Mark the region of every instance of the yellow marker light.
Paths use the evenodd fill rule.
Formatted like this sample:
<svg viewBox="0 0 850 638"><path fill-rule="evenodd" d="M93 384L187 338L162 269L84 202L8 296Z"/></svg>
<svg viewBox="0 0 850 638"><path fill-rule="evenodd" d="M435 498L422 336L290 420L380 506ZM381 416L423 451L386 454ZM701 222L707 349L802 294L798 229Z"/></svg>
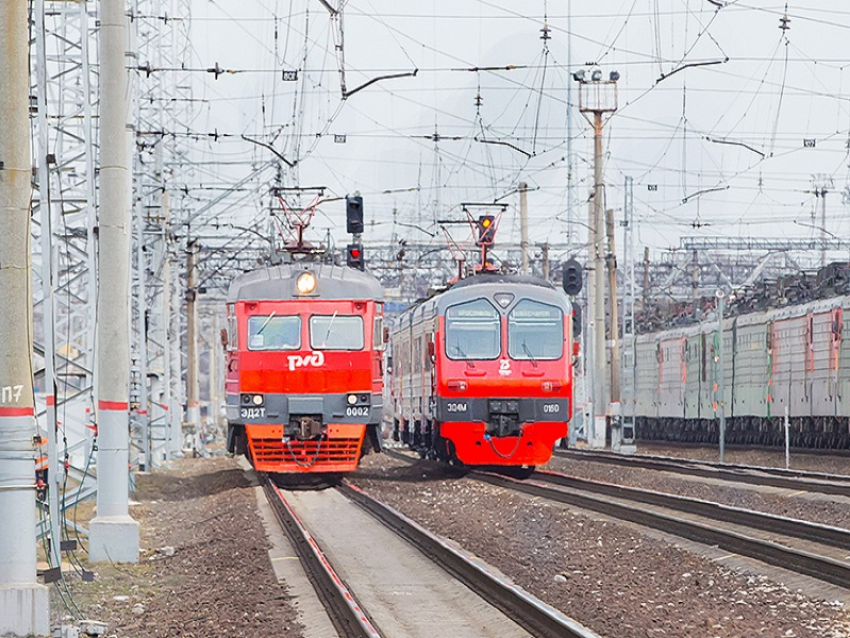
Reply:
<svg viewBox="0 0 850 638"><path fill-rule="evenodd" d="M490 219L488 218L484 218L481 223L484 228L488 228L491 224L492 223Z"/></svg>
<svg viewBox="0 0 850 638"><path fill-rule="evenodd" d="M296 281L296 289L299 294L310 294L315 290L317 282L315 275L311 272L303 272L298 277Z"/></svg>

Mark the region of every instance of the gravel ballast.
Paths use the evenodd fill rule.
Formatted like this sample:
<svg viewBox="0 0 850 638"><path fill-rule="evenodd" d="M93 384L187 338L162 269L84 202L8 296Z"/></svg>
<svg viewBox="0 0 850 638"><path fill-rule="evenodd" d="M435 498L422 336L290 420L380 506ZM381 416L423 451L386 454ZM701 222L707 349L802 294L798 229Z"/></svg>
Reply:
<svg viewBox="0 0 850 638"><path fill-rule="evenodd" d="M130 513L140 524L142 553L138 565L94 565L95 583L82 583L74 574L67 577L70 594L83 617L108 623L107 636L148 638L152 636L210 637L229 636L265 638L272 636L298 638L303 634L296 620L297 611L288 598L286 588L277 582L268 555L269 543L259 517L251 478L232 458L186 459L174 462L172 468L136 477L136 504ZM55 624L68 615L55 588L50 592Z"/></svg>
<svg viewBox="0 0 850 638"><path fill-rule="evenodd" d="M386 456L369 456L351 481L436 533L448 537L513 578L522 587L602 635L620 638L635 636L688 636L729 637L752 636L822 637L850 636L850 617L841 603L810 598L766 577L730 570L711 560L626 525L597 519L583 512L463 478L447 477L444 465L422 460L411 466Z"/></svg>

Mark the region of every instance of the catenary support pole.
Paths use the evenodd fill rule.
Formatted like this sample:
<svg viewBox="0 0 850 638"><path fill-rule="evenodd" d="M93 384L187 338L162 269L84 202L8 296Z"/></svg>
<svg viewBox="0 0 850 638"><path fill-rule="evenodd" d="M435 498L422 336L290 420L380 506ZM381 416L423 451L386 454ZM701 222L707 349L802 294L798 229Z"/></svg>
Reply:
<svg viewBox="0 0 850 638"><path fill-rule="evenodd" d="M150 309L147 302L147 263L145 239L145 222L141 199L133 202L136 239L136 305L137 311L136 324L138 348L138 406L135 411L137 422L141 427L141 450L139 458L139 469L143 471L150 470L153 465L149 392L148 387L148 329Z"/></svg>
<svg viewBox="0 0 850 638"><path fill-rule="evenodd" d="M37 24L35 29L37 73L37 125L38 133L36 162L39 196L39 219L41 227L40 247L41 251L41 269L44 382L46 430L48 441L48 509L50 517L49 552L49 563L53 568L61 566L60 541L60 524L61 516L58 496L63 474L59 471L57 438L55 357L54 320L55 307L53 291L54 281L53 274L52 241L53 237L52 226L53 199L51 195L50 172L47 158L50 151L48 117L46 37L44 19L45 11L44 0L36 0L34 7Z"/></svg>
<svg viewBox="0 0 850 638"><path fill-rule="evenodd" d="M169 442L168 447L169 457L178 457L184 448L183 421L184 416L183 403L185 392L182 380L183 353L181 347L181 300L179 279L172 273L172 284L170 288L170 319L169 342L171 373L170 377L172 385L171 392ZM173 263L170 270L174 273L178 268Z"/></svg>
<svg viewBox="0 0 850 638"><path fill-rule="evenodd" d="M594 352L593 360L594 390L594 446L604 446L606 417L609 401L606 380L605 297L605 253L603 225L604 211L604 190L602 157L603 115L598 109L594 114L594 181L592 234L594 262L593 271L595 303L594 334L593 342Z"/></svg>
<svg viewBox="0 0 850 638"><path fill-rule="evenodd" d="M520 197L520 219L521 241L521 274L526 275L530 275L529 256L528 221L527 183L522 182L518 185Z"/></svg>
<svg viewBox="0 0 850 638"><path fill-rule="evenodd" d="M725 438L726 432L725 415L724 376L725 378L724 357L723 328L724 294L722 290L718 290L716 294L717 302L718 338L717 345L717 371L718 369L716 402L719 421L719 446L720 462L725 463Z"/></svg>
<svg viewBox="0 0 850 638"><path fill-rule="evenodd" d="M124 0L101 0L100 33L100 66L101 106L100 129L100 213L98 254L97 353L99 371L97 393L98 450L97 455L97 514L90 524L89 558L93 562L133 563L138 561L139 543L139 525L129 514L129 434L130 310L130 241L132 230L130 203L130 168L127 126L129 112L127 95L128 75L125 64L126 26L127 19Z"/></svg>
<svg viewBox="0 0 850 638"><path fill-rule="evenodd" d="M28 17L27 2L0 2L0 174L0 221L4 229L0 236L0 292L4 301L0 306L0 322L4 337L0 342L0 635L23 636L47 636L49 631L48 589L36 581L35 428L32 359L32 314L30 232L31 163L29 134Z"/></svg>
<svg viewBox="0 0 850 638"><path fill-rule="evenodd" d="M608 279L609 303L609 317L610 321L608 334L609 338L610 366L610 396L612 428L618 431L618 446L621 441L621 407L620 386L621 372L620 367L619 318L617 280L617 264L615 248L614 211L609 208L606 212L606 233L608 241L608 248L606 256Z"/></svg>
<svg viewBox="0 0 850 638"><path fill-rule="evenodd" d="M197 305L198 285L198 259L200 246L197 240L189 240L187 248L187 279L186 302L187 338L187 421L194 435L195 446L197 447L201 430L200 408L199 397L200 392L199 371L198 309Z"/></svg>
<svg viewBox="0 0 850 638"><path fill-rule="evenodd" d="M170 259L168 253L167 225L168 221L169 193L167 189L163 194L163 229L161 238L163 254L162 278L163 289L159 299L161 317L160 330L158 337L162 344L163 350L163 360L161 373L162 389L159 408L162 413L162 422L158 429L159 434L152 445L155 458L152 459L152 467L157 467L160 463L168 460L170 447L171 435L172 386L171 343L169 336L171 320L171 303L172 299L171 284Z"/></svg>
<svg viewBox="0 0 850 638"><path fill-rule="evenodd" d="M826 222L827 218L826 211L826 200L827 190L825 186L821 190L821 268L825 267L827 262L827 235Z"/></svg>

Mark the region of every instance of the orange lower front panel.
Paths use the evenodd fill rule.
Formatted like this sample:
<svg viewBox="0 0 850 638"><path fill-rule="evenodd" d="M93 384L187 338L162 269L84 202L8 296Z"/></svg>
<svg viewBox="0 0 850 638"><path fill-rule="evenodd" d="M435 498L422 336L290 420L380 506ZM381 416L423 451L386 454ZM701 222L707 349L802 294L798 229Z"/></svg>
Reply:
<svg viewBox="0 0 850 638"><path fill-rule="evenodd" d="M358 424L332 424L327 427L327 438L319 440L296 441L283 442L283 427L279 425L245 425L252 462L257 471L276 473L337 472L350 472L357 468L366 427Z"/></svg>
<svg viewBox="0 0 850 638"><path fill-rule="evenodd" d="M481 422L445 422L440 425L440 435L453 443L456 456L466 465L491 465L514 466L520 465L537 466L543 465L550 460L554 443L559 439L567 436L568 424L564 422L537 422L524 424L521 437L485 437L485 424Z"/></svg>

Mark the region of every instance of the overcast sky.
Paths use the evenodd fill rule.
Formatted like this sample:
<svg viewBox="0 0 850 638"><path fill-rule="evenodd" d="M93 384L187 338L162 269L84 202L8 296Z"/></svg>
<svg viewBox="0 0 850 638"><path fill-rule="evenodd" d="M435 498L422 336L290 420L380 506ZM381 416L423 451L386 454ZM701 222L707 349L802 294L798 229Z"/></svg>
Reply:
<svg viewBox="0 0 850 638"><path fill-rule="evenodd" d="M659 248L677 245L684 235L759 236L820 236L820 203L812 188L827 188L827 231L844 238L850 229L843 192L847 184L850 135L850 46L850 5L836 0L789 1L787 30L780 29L785 6L782 2L695 0L581 0L566 2L490 0L348 0L342 13L344 66L348 91L378 76L418 71L416 76L381 80L342 101L338 23L319 0L195 0L192 31L195 65L241 71L219 77L196 74L196 129L250 136L271 144L298 167L286 171L287 184L324 185L332 195L363 193L370 238L428 239L420 230L392 224L394 207L397 221L436 233L435 219L461 218L460 202L501 200L509 205L499 239L518 239L516 184L528 182L533 241L566 242L569 217L584 234L593 158L592 131L578 110L578 91L570 72L593 64L607 74L618 70L619 109L605 125L607 205L622 214L624 177L633 177L638 244ZM270 151L236 137L197 145L199 159L229 163L207 169L223 183L246 174L251 165L271 159ZM341 205L327 204L315 224L320 229L336 224L336 237L345 237ZM247 202L235 219L244 224L257 213L258 204ZM297 82L283 81L282 70L298 70ZM573 208L569 209L568 183L573 183ZM551 39L541 40L544 24Z"/></svg>

